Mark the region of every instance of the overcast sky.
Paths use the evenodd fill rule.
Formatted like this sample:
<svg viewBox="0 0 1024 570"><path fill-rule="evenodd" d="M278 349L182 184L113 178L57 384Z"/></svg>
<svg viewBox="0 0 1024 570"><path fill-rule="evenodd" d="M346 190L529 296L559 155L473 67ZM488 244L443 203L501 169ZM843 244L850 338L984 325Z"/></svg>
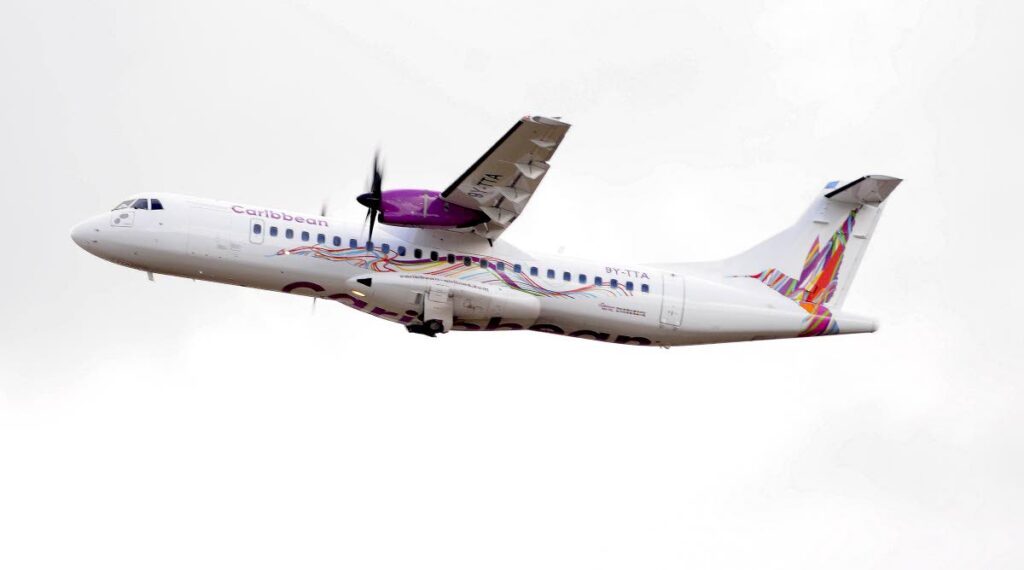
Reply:
<svg viewBox="0 0 1024 570"><path fill-rule="evenodd" d="M0 295L0 568L649 568L1020 568L1024 563L1024 433L1019 236L1024 86L1022 10L1013 2L733 2L688 6L638 2L554 3L268 1L0 2L0 236L6 246ZM524 113L558 115L573 125L537 198L503 238L527 250L603 260L686 261L731 255L792 222L826 181L874 173L901 177L845 306L882 322L877 334L660 350L616 346L533 333L454 333L432 340L341 306L273 293L145 275L92 258L69 240L69 227L139 191L169 191L311 212L329 198L333 214L357 220L364 214L356 202L377 144L386 153L388 186L443 188Z"/></svg>

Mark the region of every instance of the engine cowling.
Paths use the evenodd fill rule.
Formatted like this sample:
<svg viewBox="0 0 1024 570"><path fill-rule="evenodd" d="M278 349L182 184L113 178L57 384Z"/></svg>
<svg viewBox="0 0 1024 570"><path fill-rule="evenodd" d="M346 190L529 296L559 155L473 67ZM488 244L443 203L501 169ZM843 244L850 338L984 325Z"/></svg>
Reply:
<svg viewBox="0 0 1024 570"><path fill-rule="evenodd" d="M379 198L367 193L358 197L359 202L369 208L376 208L379 213L376 220L387 225L409 227L424 227L444 229L473 227L490 219L485 213L445 201L439 192L429 190L409 189L394 189L381 192Z"/></svg>

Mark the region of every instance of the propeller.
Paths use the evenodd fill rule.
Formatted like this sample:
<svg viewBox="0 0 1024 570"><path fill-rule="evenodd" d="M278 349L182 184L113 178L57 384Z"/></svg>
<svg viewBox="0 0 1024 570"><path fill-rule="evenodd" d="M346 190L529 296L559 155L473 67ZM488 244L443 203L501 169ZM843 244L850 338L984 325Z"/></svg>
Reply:
<svg viewBox="0 0 1024 570"><path fill-rule="evenodd" d="M383 174L378 150L374 155L373 170L369 191L357 197L357 201L362 205L368 209L366 219L369 223L369 233L366 241L372 241L372 235L375 222L380 213L382 197L382 182Z"/></svg>

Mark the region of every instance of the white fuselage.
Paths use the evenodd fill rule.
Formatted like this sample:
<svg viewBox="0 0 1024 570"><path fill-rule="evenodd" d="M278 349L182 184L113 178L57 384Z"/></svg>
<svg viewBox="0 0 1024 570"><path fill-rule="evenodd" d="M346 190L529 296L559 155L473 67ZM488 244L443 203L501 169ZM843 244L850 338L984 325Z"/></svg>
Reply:
<svg viewBox="0 0 1024 570"><path fill-rule="evenodd" d="M163 210L119 209L86 220L71 230L74 241L92 254L121 265L150 272L330 299L387 320L407 325L418 323L433 293L446 292L455 312L452 330L531 330L623 344L667 346L802 336L809 315L797 305L752 278L719 275L695 265L693 271L675 273L638 265L627 267L529 255L500 242L492 246L476 236L456 232L377 227L372 245L365 242L365 229L328 218L177 195L158 194ZM842 332L873 331L873 323L848 318Z"/></svg>

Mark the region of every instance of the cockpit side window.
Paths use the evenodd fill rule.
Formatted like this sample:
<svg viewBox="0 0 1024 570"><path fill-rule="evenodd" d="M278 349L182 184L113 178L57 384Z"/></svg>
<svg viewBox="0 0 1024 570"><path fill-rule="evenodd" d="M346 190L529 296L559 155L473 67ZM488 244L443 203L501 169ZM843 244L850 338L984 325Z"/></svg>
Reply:
<svg viewBox="0 0 1024 570"><path fill-rule="evenodd" d="M163 208L162 204L159 199L151 199L151 210L162 210Z"/></svg>
<svg viewBox="0 0 1024 570"><path fill-rule="evenodd" d="M130 199L131 200L126 200L121 202L115 206L112 210L118 210L127 208L135 201Z"/></svg>
<svg viewBox="0 0 1024 570"><path fill-rule="evenodd" d="M132 206L133 209L148 210L149 206L148 199L137 199Z"/></svg>

